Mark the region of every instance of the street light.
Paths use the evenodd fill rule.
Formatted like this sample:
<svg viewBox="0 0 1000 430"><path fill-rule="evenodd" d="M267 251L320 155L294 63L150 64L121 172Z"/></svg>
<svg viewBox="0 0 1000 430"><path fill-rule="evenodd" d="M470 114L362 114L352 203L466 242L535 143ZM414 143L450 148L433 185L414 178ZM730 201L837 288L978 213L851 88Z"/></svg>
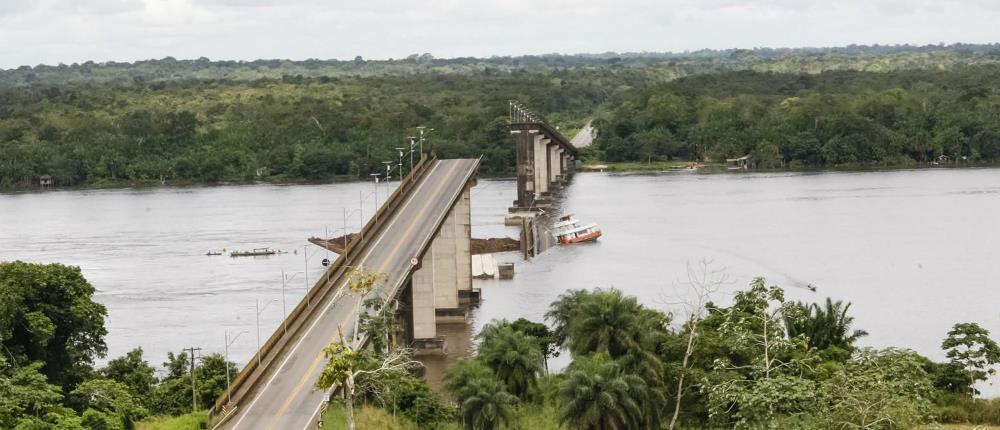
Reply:
<svg viewBox="0 0 1000 430"><path fill-rule="evenodd" d="M258 368L261 363L261 355L260 332L260 324L259 317L269 304L277 302L276 298L266 302L262 308L259 299L257 299L255 304L256 314L256 326L257 348L257 356Z"/></svg>
<svg viewBox="0 0 1000 430"><path fill-rule="evenodd" d="M375 207L373 216L376 223L378 222L378 206L377 183L375 190L367 193L359 190L359 197L361 208L363 209L365 201L369 198L368 197L374 196ZM362 218L361 223L365 222Z"/></svg>
<svg viewBox="0 0 1000 430"><path fill-rule="evenodd" d="M381 163L385 164L386 169L386 173L385 175L387 184L391 179L391 168L392 162L390 161L384 161Z"/></svg>
<svg viewBox="0 0 1000 430"><path fill-rule="evenodd" d="M403 177L403 173L402 166L403 168L402 162L404 155L404 150L407 148L395 148L399 153L398 165L399 173L399 177L401 181Z"/></svg>
<svg viewBox="0 0 1000 430"><path fill-rule="evenodd" d="M227 329L225 332L225 356L226 378L227 386L226 390L227 394L227 404L231 404L231 394L230 379L229 360L228 351L230 346L239 338L239 336L248 332L244 330L238 333L230 341L230 333ZM259 349L258 352L259 355Z"/></svg>
<svg viewBox="0 0 1000 430"><path fill-rule="evenodd" d="M410 170L412 173L413 167L413 157L414 149L417 145L417 138L412 136L407 137L408 140L409 138L409 142L410 152L409 150L410 158Z"/></svg>
<svg viewBox="0 0 1000 430"><path fill-rule="evenodd" d="M282 288L281 292L282 300L283 319L282 324L284 333L287 334L287 312L285 294L286 282L292 280L297 275L304 272L294 272L288 277L283 269L281 269L282 281Z"/></svg>
<svg viewBox="0 0 1000 430"><path fill-rule="evenodd" d="M428 134L436 129L432 128L428 128L424 126L417 126L419 127L415 127L419 130L419 140L420 152L422 156L424 152L423 148L423 144L425 139L424 134L425 130Z"/></svg>
<svg viewBox="0 0 1000 430"><path fill-rule="evenodd" d="M359 213L359 223L360 225L359 234L362 240L364 239L363 234L364 224L363 216L363 212L361 212L361 208L349 211L345 208L343 208L343 218L344 226L343 226L345 238L345 252L346 250L346 237L348 233L347 226L348 219L355 213Z"/></svg>
<svg viewBox="0 0 1000 430"><path fill-rule="evenodd" d="M374 190L372 194L374 194L375 203L374 210L374 216L375 222L377 225L378 221L379 205L378 205L379 177L382 175L378 173L371 173L370 176L373 177Z"/></svg>

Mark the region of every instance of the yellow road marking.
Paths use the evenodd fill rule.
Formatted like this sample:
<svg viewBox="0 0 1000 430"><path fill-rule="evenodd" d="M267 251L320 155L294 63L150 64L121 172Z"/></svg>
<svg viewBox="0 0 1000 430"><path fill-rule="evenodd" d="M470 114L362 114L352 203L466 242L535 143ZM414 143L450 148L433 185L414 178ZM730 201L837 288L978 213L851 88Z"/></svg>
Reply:
<svg viewBox="0 0 1000 430"><path fill-rule="evenodd" d="M404 232L390 254L376 272L382 272L385 268L395 257L401 248L407 237L411 234L417 223L423 219L424 214L444 187L449 182L455 171L460 163L456 162L444 179L434 191L431 196L420 210L417 216ZM290 395L272 418L267 426L267 430L273 429L279 418L283 416L293 400L297 397L299 393L319 363L324 357L322 351L312 362L309 368L297 384Z"/></svg>

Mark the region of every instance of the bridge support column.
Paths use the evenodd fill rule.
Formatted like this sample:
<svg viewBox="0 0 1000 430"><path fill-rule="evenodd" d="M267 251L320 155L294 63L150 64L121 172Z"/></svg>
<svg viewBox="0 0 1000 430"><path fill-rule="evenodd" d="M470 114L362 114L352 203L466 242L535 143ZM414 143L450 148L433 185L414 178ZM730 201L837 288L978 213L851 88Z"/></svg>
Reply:
<svg viewBox="0 0 1000 430"><path fill-rule="evenodd" d="M538 135L535 140L534 153L534 168L535 174L534 178L536 194L536 199L543 195L547 195L549 191L548 156L548 146L551 140Z"/></svg>
<svg viewBox="0 0 1000 430"><path fill-rule="evenodd" d="M437 345L438 339L436 324L440 322L465 322L466 313L459 303L479 298L472 289L470 244L471 240L471 218L470 191L467 187L443 222L440 229L434 237L420 260L420 267L412 275L412 316L413 336L417 349L434 349L445 345Z"/></svg>
<svg viewBox="0 0 1000 430"><path fill-rule="evenodd" d="M559 184L562 178L561 169L561 151L559 145L552 145L548 147L549 153L549 180L551 184Z"/></svg>
<svg viewBox="0 0 1000 430"><path fill-rule="evenodd" d="M517 201L514 202L516 208L528 208L533 206L535 194L534 177L535 179L534 164L534 157L535 139L540 138L535 130L522 129L524 130L517 130L515 135L516 146L517 168Z"/></svg>

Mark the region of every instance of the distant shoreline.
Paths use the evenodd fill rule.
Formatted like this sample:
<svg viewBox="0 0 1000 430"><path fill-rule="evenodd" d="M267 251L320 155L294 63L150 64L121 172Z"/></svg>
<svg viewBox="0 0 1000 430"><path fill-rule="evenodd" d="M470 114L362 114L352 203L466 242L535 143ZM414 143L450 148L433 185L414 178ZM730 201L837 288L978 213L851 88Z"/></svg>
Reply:
<svg viewBox="0 0 1000 430"><path fill-rule="evenodd" d="M686 172L703 174L800 172L864 172L947 169L999 168L1000 163L970 163L939 165L932 165L921 163L877 166L867 165L849 165L833 167L755 168L744 170L729 170L723 163L698 163L702 167L690 170L687 166L696 163L689 161L667 161L650 163L632 162L598 162L585 164L577 173L629 173ZM0 189L0 195L32 194L53 191L74 191L131 189L140 190L164 188L199 188L233 186L271 185L275 186L318 185L365 182L352 176L342 175L331 179L318 181L287 179L263 181L222 181L213 183L185 181L167 181L163 184L159 180L87 184L72 186L43 188L39 187ZM480 174L481 178L496 179L516 179L511 174ZM607 167L603 170L585 171L586 166L603 165Z"/></svg>

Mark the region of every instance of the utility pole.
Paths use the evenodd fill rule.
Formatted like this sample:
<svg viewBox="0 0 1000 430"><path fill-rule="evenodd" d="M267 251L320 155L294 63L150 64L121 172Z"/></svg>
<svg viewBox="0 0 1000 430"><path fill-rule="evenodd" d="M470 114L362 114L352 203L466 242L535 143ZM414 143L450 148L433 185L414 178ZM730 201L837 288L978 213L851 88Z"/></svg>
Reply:
<svg viewBox="0 0 1000 430"><path fill-rule="evenodd" d="M197 412L197 396L196 387L195 364L195 351L199 351L202 349L199 347L191 347L183 349L185 351L189 351L191 359L191 368L192 390L192 400L193 412Z"/></svg>
<svg viewBox="0 0 1000 430"><path fill-rule="evenodd" d="M408 137L409 141L410 154L410 164L409 166L411 173L413 169L413 158L414 148L416 145L416 138L411 136L412 137Z"/></svg>
<svg viewBox="0 0 1000 430"><path fill-rule="evenodd" d="M403 152L405 148L396 148L397 151L399 151L399 157L398 164L400 180L403 178L402 167L402 161L404 154L404 152Z"/></svg>
<svg viewBox="0 0 1000 430"><path fill-rule="evenodd" d="M225 332L225 356L226 382L227 406L232 403L231 399L231 395L229 363L229 359L228 352L229 348L237 339L241 335L246 332L245 330L237 333L235 337L230 338L230 334L227 329Z"/></svg>

